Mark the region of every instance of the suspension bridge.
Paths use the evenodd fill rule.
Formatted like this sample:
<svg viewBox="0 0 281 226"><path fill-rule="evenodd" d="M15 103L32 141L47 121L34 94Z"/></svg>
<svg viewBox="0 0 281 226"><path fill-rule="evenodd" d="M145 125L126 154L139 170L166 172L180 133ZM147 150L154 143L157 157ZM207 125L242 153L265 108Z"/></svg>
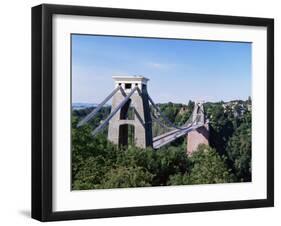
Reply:
<svg viewBox="0 0 281 226"><path fill-rule="evenodd" d="M97 114L108 101L112 98L111 113L92 131L92 135L95 136L108 126L108 140L118 145L128 145L129 130L128 129L130 125L134 128L133 135L133 142L135 146L143 148L152 147L158 149L170 143L183 136L187 136L188 141L187 152L192 153L200 143L208 144L208 121L205 117L203 103L199 102L195 103L193 111L188 120L182 125L176 125L169 120L149 95L147 91L147 83L149 79L141 76L114 76L115 84L115 88L97 107L78 123L78 127L82 126L86 124L97 115ZM158 131L153 131L156 127Z"/></svg>

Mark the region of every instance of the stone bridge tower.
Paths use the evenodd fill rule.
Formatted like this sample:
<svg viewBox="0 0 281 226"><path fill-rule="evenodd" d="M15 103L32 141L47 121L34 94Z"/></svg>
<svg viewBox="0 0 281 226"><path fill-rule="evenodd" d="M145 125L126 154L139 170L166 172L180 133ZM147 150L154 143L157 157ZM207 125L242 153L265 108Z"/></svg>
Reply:
<svg viewBox="0 0 281 226"><path fill-rule="evenodd" d="M122 88L117 91L113 97L112 102L112 110L116 108L132 90L137 86L138 88L132 95L123 107L113 116L109 122L108 138L111 142L120 146L127 146L131 142L136 146L141 148L145 148L153 145L152 140L152 128L151 119L147 89L147 83L149 79L141 76L114 76L112 77L115 82L115 87L121 86ZM129 141L129 137L131 140Z"/></svg>
<svg viewBox="0 0 281 226"><path fill-rule="evenodd" d="M187 154L190 155L195 151L196 151L198 147L200 144L204 144L209 145L209 123L206 119L205 121L205 115L204 111L203 102L197 102L194 107L192 115L192 119L193 123L195 120L197 123L201 123L205 125L203 126L202 126L192 131L187 134Z"/></svg>

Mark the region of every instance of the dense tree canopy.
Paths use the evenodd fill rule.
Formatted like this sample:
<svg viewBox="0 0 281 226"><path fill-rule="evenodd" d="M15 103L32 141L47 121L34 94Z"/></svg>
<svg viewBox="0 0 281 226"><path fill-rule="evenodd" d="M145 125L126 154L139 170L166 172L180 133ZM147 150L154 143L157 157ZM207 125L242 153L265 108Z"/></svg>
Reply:
<svg viewBox="0 0 281 226"><path fill-rule="evenodd" d="M234 178L232 174L230 169L228 169L225 159L220 156L215 150L205 145L202 145L198 147L198 149L190 158L190 168L189 172L185 172L184 174L175 174L170 176L168 185L183 184L205 184L220 183L224 183L233 182Z"/></svg>
<svg viewBox="0 0 281 226"><path fill-rule="evenodd" d="M251 181L251 123L246 121L245 120L238 128L234 133L233 135L229 140L227 144L226 151L228 157L232 165L232 167L239 181ZM249 115L248 118L250 119Z"/></svg>
<svg viewBox="0 0 281 226"><path fill-rule="evenodd" d="M72 189L88 189L134 187L197 184L224 183L233 182L251 181L251 122L250 99L244 102L240 101L231 102L209 103L205 103L205 111L210 121L210 146L200 145L195 153L190 156L186 155L186 139L182 138L156 151L151 148L143 149L138 148L133 145L126 147L118 147L107 141L107 130L94 137L91 134L92 128L98 125L110 112L110 107L105 107L90 124L77 128L77 122L83 117L90 112L91 109L73 111L72 124ZM192 112L194 102L190 101L187 105L170 103L166 104L158 104L158 106L165 115L174 123L178 125L182 124L188 119ZM152 128L157 132L157 128Z"/></svg>

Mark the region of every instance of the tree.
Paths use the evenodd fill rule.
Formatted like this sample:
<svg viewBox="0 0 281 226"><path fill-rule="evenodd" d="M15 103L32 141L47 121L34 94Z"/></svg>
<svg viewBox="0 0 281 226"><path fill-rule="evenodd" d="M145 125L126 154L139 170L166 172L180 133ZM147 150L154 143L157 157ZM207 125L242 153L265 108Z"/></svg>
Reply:
<svg viewBox="0 0 281 226"><path fill-rule="evenodd" d="M90 120L89 123L92 127L97 127L100 123L100 121L104 119L109 115L111 110L111 106L104 106L96 113L95 117ZM95 109L95 107L93 107L89 108L81 109L77 110L73 110L73 116L80 120L90 113L91 111Z"/></svg>
<svg viewBox="0 0 281 226"><path fill-rule="evenodd" d="M176 173L178 174L171 175L168 180L167 185L186 185L190 184L190 178L188 173L180 174L182 173Z"/></svg>
<svg viewBox="0 0 281 226"><path fill-rule="evenodd" d="M226 149L227 155L231 163L232 167L234 170L236 176L239 181L251 181L251 123L247 121L245 121L245 122L241 124L239 128L235 131L234 135L229 139L228 144ZM249 120L249 119L246 115L245 120Z"/></svg>
<svg viewBox="0 0 281 226"><path fill-rule="evenodd" d="M225 162L225 158L223 158L213 149L205 145L199 145L198 150L192 154L190 159L193 166L192 165L191 171L189 175L189 184L203 184L222 183L226 183L233 182L234 179L230 169L229 170Z"/></svg>
<svg viewBox="0 0 281 226"><path fill-rule="evenodd" d="M106 159L99 155L100 156L94 157L90 157L84 161L82 165L80 166L78 171L74 176L74 178L72 187L74 190L78 190L93 189L98 188L98 186L101 182L104 176L104 175L110 168L109 166L107 167Z"/></svg>
<svg viewBox="0 0 281 226"><path fill-rule="evenodd" d="M155 172L154 172L156 176L154 179L154 184L157 185L167 185L170 175L173 175L179 173L185 173L188 169L190 165L188 157L187 157L185 149L181 147L176 147L170 146L156 151L156 157L158 164L157 163L158 166Z"/></svg>
<svg viewBox="0 0 281 226"><path fill-rule="evenodd" d="M127 167L121 166L117 168L113 168L110 170L105 174L101 183L98 187L101 188L119 188L138 187L142 187L151 186L151 182L153 175L150 173L145 169L141 167Z"/></svg>
<svg viewBox="0 0 281 226"><path fill-rule="evenodd" d="M190 166L185 173L177 173L173 175L170 175L169 180L167 184L170 185L178 185L199 184L226 183L233 182L234 178L232 174L230 169L228 169L227 165L224 158L220 157L220 155L213 149L205 145L200 145L197 151L193 153L190 159Z"/></svg>
<svg viewBox="0 0 281 226"><path fill-rule="evenodd" d="M243 101L238 102L242 109L240 115L236 116L232 113L238 101L225 103L207 103L204 105L207 116L210 120L210 143L213 148L202 145L198 147L198 151L189 156L186 155L186 139L183 137L157 150L150 148L143 149L135 147L133 143L127 147L119 147L109 142L107 139L106 131L93 137L91 133L94 126L99 124L102 117L108 113L109 108L102 111L103 113L89 125L87 125L77 128L77 122L85 112L76 111L72 118L72 189L87 189L109 188L120 187L134 187L168 185L199 184L222 183L237 181L251 181L251 115L250 106L244 105ZM189 116L192 112L192 107L195 103L190 101L187 105L169 103L167 104L158 104L159 108L168 115L172 122L179 125L186 121ZM162 133L159 128L154 128L155 130Z"/></svg>
<svg viewBox="0 0 281 226"><path fill-rule="evenodd" d="M143 150L139 148L134 147L130 147L124 150L118 154L117 160L116 164L119 166L128 167L128 166L133 167L140 167L146 170L153 175L152 181L151 182L153 186L166 185L170 175L181 172L184 173L187 169L189 167L188 158L185 151L183 147L175 147L169 146L171 147L162 148L156 151L150 148Z"/></svg>
<svg viewBox="0 0 281 226"><path fill-rule="evenodd" d="M216 149L220 154L221 155L225 155L225 148L228 140L232 135L234 131L234 122L231 112L225 111L225 110L221 104L214 104L206 108L207 116L210 120L210 145Z"/></svg>
<svg viewBox="0 0 281 226"><path fill-rule="evenodd" d="M117 147L109 142L107 140L106 136L102 134L97 135L94 139L91 133L92 129L91 127L87 125L77 128L77 124L78 120L77 117L73 117L72 124L72 180L75 180L75 175L85 166L87 158L101 156L114 162L116 158Z"/></svg>

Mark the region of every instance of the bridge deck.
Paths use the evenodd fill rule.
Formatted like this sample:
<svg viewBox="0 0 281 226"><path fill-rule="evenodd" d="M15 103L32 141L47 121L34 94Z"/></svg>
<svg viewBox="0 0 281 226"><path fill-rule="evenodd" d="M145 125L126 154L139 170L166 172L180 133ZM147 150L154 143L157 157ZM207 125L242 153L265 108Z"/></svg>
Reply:
<svg viewBox="0 0 281 226"><path fill-rule="evenodd" d="M198 128L202 126L202 124L196 124L198 125L194 125L184 128L186 129L176 129L174 130L161 135L154 138L153 139L153 147L154 149L158 149L167 144L170 143L178 138L183 136L190 132L191 131Z"/></svg>

